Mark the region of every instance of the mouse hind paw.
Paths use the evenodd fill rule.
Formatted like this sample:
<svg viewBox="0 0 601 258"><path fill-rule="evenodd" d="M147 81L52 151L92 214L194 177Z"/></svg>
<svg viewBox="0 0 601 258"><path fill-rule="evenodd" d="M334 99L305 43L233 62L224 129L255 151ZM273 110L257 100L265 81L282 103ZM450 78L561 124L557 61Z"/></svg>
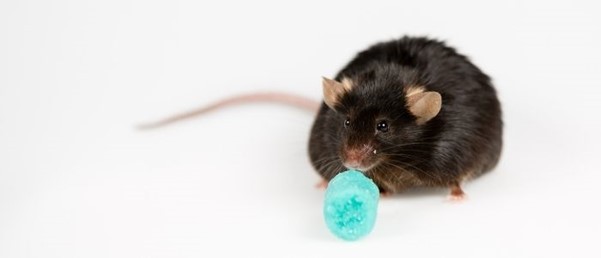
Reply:
<svg viewBox="0 0 601 258"><path fill-rule="evenodd" d="M459 183L454 183L450 188L450 193L447 197L447 200L451 202L455 202L456 203L464 201L466 199L467 199L465 192L462 189Z"/></svg>

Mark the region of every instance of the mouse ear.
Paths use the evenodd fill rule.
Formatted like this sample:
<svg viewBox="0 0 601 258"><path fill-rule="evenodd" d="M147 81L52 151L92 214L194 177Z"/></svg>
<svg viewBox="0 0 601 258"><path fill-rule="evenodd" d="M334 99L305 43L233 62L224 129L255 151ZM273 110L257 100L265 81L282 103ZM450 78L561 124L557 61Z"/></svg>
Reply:
<svg viewBox="0 0 601 258"><path fill-rule="evenodd" d="M351 79L345 78L340 82L323 77L322 85L323 83L323 89L324 101L326 105L332 109L338 104L344 94L351 90L352 86Z"/></svg>
<svg viewBox="0 0 601 258"><path fill-rule="evenodd" d="M416 123L420 125L425 123L436 116L439 112L441 108L442 103L442 99L440 93L433 91L428 91L426 92L421 92L408 95L406 97L407 106L410 112L417 118Z"/></svg>

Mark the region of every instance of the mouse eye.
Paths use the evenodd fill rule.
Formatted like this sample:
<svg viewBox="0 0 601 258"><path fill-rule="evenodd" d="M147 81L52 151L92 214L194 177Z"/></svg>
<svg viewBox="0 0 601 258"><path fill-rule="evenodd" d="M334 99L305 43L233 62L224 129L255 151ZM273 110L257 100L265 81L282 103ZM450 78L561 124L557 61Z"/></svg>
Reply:
<svg viewBox="0 0 601 258"><path fill-rule="evenodd" d="M348 117L344 122L344 126L346 129L349 125L350 127L350 120Z"/></svg>
<svg viewBox="0 0 601 258"><path fill-rule="evenodd" d="M388 123L385 121L381 121L376 125L376 129L380 132L388 132L389 128Z"/></svg>

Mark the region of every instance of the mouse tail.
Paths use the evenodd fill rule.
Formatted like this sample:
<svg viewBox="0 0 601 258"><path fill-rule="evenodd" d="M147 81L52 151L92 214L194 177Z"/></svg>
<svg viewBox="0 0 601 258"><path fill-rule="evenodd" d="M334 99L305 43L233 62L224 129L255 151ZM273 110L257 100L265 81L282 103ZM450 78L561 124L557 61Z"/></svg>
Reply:
<svg viewBox="0 0 601 258"><path fill-rule="evenodd" d="M231 106L242 104L260 102L267 102L284 104L311 111L316 113L322 103L302 96L292 94L277 92L261 92L259 93L245 94L226 98L209 105L200 108L177 114L155 122L140 125L136 128L140 130L147 130L161 127L184 120L202 115L212 111Z"/></svg>

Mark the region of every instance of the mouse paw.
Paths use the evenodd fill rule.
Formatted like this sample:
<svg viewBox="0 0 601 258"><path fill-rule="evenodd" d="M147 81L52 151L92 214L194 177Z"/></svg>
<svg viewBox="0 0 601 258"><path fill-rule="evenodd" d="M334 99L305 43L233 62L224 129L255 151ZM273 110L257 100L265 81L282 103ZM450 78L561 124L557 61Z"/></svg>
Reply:
<svg viewBox="0 0 601 258"><path fill-rule="evenodd" d="M381 192L380 193L380 198L391 198L394 194L393 192L387 191L383 191Z"/></svg>
<svg viewBox="0 0 601 258"><path fill-rule="evenodd" d="M464 192L458 184L451 186L451 191L449 195L447 197L447 201L454 203L460 203L466 200L467 198L466 194Z"/></svg>
<svg viewBox="0 0 601 258"><path fill-rule="evenodd" d="M466 200L467 198L465 194L455 195L453 194L449 194L447 197L447 201L453 203L460 203Z"/></svg>
<svg viewBox="0 0 601 258"><path fill-rule="evenodd" d="M315 185L316 188L319 189L326 189L328 187L328 183L330 183L326 180L324 179L322 180Z"/></svg>

